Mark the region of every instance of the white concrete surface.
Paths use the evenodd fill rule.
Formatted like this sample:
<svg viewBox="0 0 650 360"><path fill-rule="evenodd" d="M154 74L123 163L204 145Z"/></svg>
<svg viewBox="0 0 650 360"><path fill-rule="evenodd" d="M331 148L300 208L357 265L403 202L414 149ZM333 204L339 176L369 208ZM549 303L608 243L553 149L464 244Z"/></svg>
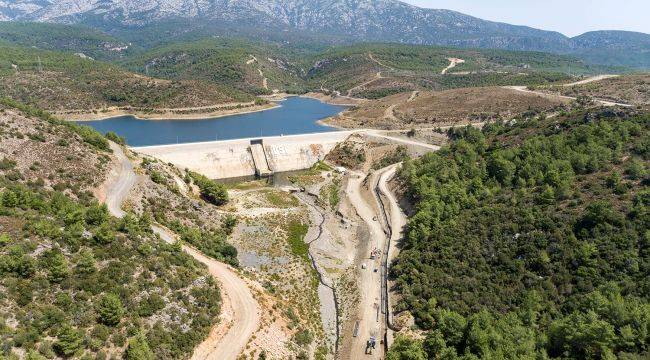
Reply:
<svg viewBox="0 0 650 360"><path fill-rule="evenodd" d="M267 176L272 174L265 153L264 147L260 144L251 144L250 147L250 151L254 162L256 175L263 176Z"/></svg>
<svg viewBox="0 0 650 360"><path fill-rule="evenodd" d="M182 169L186 168L214 179L224 179L255 175L255 164L250 150L251 142L260 138L248 138L231 140L196 143L175 144L132 148L132 150L173 164ZM280 172L307 169L320 160L339 143L343 141L350 135L359 131L338 131L333 132L284 136L264 137L263 142L269 169L273 172Z"/></svg>

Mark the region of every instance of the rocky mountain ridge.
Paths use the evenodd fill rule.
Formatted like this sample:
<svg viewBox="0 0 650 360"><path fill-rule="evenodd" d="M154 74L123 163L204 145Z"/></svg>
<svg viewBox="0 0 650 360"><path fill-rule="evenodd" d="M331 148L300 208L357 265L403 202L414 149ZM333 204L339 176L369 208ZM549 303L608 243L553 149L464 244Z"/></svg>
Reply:
<svg viewBox="0 0 650 360"><path fill-rule="evenodd" d="M613 38L624 46L642 54L640 63L650 65L650 35L619 31L615 37L605 33L598 33L575 38L569 38L557 32L540 30L524 26L518 26L484 20L450 10L420 8L395 0L155 0L133 1L105 0L20 0L14 1L0 0L0 20L50 22L90 25L110 32L118 27L134 28L159 25L171 21L181 21L173 27L178 31L189 32L210 27L215 35L214 27L243 28L258 33L283 31L335 37L349 41L383 41L416 44L456 46L461 47L543 51L566 54L579 53L596 49L612 52L609 41ZM615 59L614 64L618 66L623 59Z"/></svg>

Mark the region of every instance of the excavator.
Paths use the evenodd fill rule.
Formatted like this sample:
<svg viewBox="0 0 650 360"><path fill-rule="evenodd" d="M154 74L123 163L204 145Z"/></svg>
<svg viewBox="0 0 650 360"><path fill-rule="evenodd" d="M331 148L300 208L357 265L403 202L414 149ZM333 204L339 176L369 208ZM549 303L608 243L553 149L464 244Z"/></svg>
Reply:
<svg viewBox="0 0 650 360"><path fill-rule="evenodd" d="M366 345L365 354L367 354L372 355L372 351L376 348L376 338L373 336L371 336L367 342Z"/></svg>

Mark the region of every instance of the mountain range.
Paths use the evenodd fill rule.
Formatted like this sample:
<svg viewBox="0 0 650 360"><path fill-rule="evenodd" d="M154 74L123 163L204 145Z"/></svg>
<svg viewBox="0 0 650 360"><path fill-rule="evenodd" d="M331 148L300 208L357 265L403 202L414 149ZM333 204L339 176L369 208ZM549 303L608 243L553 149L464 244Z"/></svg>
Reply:
<svg viewBox="0 0 650 360"><path fill-rule="evenodd" d="M189 34L216 35L232 33L288 39L298 37L316 39L326 42L359 42L376 41L475 48L489 48L513 50L539 51L576 55L592 63L650 68L650 35L623 31L597 31L570 38L560 33L484 20L450 10L420 8L395 0L152 0L132 1L110 0L0 0L0 21L47 22L88 25L113 34L131 34L131 39L138 40L132 33L148 33L149 39L176 38Z"/></svg>

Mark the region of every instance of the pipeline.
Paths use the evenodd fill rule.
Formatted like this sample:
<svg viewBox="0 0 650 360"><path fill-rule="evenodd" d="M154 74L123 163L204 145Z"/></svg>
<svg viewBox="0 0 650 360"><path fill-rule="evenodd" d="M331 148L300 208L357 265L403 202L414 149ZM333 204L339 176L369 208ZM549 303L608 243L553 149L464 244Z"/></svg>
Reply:
<svg viewBox="0 0 650 360"><path fill-rule="evenodd" d="M377 182L372 184L373 188L373 193L382 217L386 226L385 232L387 237L387 241L382 253L382 258L381 267L382 273L381 296L382 309L385 315L386 326L387 328L395 331L397 330L393 325L390 318L390 309L388 301L388 256L391 244L391 240L393 232L392 225L387 213L379 183L384 172L393 165L378 171ZM383 334L384 340L384 348L385 352L388 352L388 333L387 331Z"/></svg>

